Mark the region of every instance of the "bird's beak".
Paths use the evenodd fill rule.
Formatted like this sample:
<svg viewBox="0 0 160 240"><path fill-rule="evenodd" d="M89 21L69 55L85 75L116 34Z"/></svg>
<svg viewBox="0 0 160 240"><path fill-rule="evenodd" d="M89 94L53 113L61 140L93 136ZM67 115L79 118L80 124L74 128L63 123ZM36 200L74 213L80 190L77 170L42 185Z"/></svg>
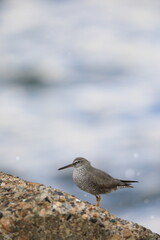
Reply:
<svg viewBox="0 0 160 240"><path fill-rule="evenodd" d="M59 170L64 170L62 169L73 167L73 163L68 165L67 165L58 169Z"/></svg>

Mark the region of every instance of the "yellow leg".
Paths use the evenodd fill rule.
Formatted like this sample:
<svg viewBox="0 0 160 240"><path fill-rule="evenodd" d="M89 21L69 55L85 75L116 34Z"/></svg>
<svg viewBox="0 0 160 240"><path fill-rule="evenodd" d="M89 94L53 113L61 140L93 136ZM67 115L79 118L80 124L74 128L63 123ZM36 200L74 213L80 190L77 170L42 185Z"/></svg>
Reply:
<svg viewBox="0 0 160 240"><path fill-rule="evenodd" d="M100 207L101 196L100 195L96 195L96 206L99 207Z"/></svg>

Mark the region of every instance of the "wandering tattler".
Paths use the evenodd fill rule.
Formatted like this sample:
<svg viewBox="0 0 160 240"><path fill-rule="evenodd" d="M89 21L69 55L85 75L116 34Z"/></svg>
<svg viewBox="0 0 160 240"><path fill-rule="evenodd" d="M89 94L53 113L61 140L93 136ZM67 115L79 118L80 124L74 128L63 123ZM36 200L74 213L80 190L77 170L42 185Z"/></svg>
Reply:
<svg viewBox="0 0 160 240"><path fill-rule="evenodd" d="M122 180L114 178L108 174L96 168L92 167L90 163L87 159L81 157L77 157L79 158L74 159L73 163L63 167L62 167L57 170L60 170L71 167L74 167L73 174L73 179L76 185L81 189L91 194L96 196L96 206L99 207L101 198L100 194L105 194L121 188L127 188L125 187L133 188L132 184L130 183L135 183L139 181Z"/></svg>

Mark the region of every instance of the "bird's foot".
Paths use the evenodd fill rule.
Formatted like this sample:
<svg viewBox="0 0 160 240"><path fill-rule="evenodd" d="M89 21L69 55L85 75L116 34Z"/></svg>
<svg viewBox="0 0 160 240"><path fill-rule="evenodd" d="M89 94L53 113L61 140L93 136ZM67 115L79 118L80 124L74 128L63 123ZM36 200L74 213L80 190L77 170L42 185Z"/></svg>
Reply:
<svg viewBox="0 0 160 240"><path fill-rule="evenodd" d="M96 195L96 206L99 207L100 207L101 196L100 195Z"/></svg>

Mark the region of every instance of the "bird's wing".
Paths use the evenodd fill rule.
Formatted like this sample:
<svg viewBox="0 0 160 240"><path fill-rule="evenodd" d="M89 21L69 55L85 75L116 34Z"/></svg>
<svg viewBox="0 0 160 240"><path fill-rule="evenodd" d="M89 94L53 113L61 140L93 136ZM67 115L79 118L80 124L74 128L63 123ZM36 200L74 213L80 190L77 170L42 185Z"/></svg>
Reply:
<svg viewBox="0 0 160 240"><path fill-rule="evenodd" d="M93 168L91 173L89 174L92 174L92 181L94 184L98 184L99 187L104 188L113 188L117 186L118 184L119 186L120 181L114 178L110 175L98 169Z"/></svg>

